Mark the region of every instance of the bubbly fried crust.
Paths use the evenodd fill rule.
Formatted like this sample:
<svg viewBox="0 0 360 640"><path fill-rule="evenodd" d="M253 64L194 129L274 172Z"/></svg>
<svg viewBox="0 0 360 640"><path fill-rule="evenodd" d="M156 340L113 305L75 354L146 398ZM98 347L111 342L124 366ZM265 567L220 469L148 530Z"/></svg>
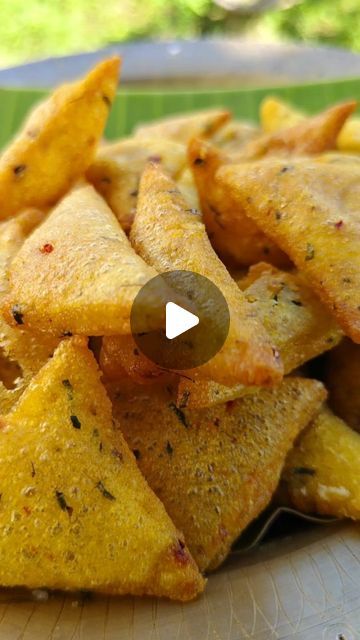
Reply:
<svg viewBox="0 0 360 640"><path fill-rule="evenodd" d="M72 338L61 343L54 356L32 381L12 413L2 419L0 435L0 455L2 462L2 505L0 517L0 583L7 586L23 585L31 588L44 587L72 590L85 589L117 594L156 595L187 601L203 590L204 582L184 543L182 536L174 527L163 506L152 492L139 472L134 459L119 431L114 430L110 400L100 382L100 373L84 339Z"/></svg>
<svg viewBox="0 0 360 640"><path fill-rule="evenodd" d="M155 165L149 165L142 177L140 188L137 214L131 232L131 239L136 251L150 264L160 272L176 270L188 270L207 277L219 288L228 304L230 316L230 326L228 336L222 348L214 358L198 369L204 376L223 383L267 384L278 381L282 374L282 366L263 327L254 315L250 305L212 249L204 227L197 212L189 211L188 207L173 181L168 177Z"/></svg>
<svg viewBox="0 0 360 640"><path fill-rule="evenodd" d="M135 450L140 469L176 524L184 533L191 552L201 569L214 569L224 560L233 542L245 527L266 507L276 487L286 455L298 433L305 427L320 407L326 393L321 383L303 378L287 378L274 390L261 390L256 394L210 409L198 411L176 408L167 388L157 394L153 388L134 387L130 390L122 383L109 388L116 417L131 449Z"/></svg>
<svg viewBox="0 0 360 640"><path fill-rule="evenodd" d="M360 232L359 208L360 190L360 165L352 163L342 165L305 160L287 163L275 159L267 161L220 168L218 178L254 221L288 254L300 271L305 274L310 285L337 320L343 331L356 342L360 342L360 256L358 239Z"/></svg>
<svg viewBox="0 0 360 640"><path fill-rule="evenodd" d="M120 60L116 57L101 62L82 79L72 84L64 85L55 90L51 96L33 111L19 134L0 157L0 218L6 218L29 206L43 208L54 204L84 172L91 162L98 142L103 132L110 106L116 92Z"/></svg>
<svg viewBox="0 0 360 640"><path fill-rule="evenodd" d="M287 486L289 496L295 506L306 513L317 513L336 516L340 518L347 517L360 520L360 476L359 471L360 449L360 434L355 432L344 422L325 407L318 416L300 437L295 447L289 454L283 476Z"/></svg>
<svg viewBox="0 0 360 640"><path fill-rule="evenodd" d="M249 266L265 259L274 264L281 266L289 265L289 259L259 228L245 213L243 207L232 197L228 190L217 180L216 171L223 165L231 164L231 157L204 140L194 139L189 143L188 152L188 161L192 169L199 195L204 222L212 245L220 256L228 264L235 266Z"/></svg>
<svg viewBox="0 0 360 640"><path fill-rule="evenodd" d="M313 155L328 151L336 148L338 135L347 119L353 112L357 105L356 101L349 101L331 107L316 116L305 118L294 125L269 134L265 134L261 137L249 142L239 153L237 157L238 161L253 160L268 156L279 155L289 156Z"/></svg>
<svg viewBox="0 0 360 640"><path fill-rule="evenodd" d="M186 164L186 147L176 141L159 138L129 138L106 146L100 150L87 172L87 178L104 198L118 219L121 225L126 232L130 230L136 210L137 196L141 174L148 161L152 160L161 164L172 177L176 178Z"/></svg>
<svg viewBox="0 0 360 640"><path fill-rule="evenodd" d="M6 319L13 327L20 322L24 327L59 335L75 333L93 336L130 333L130 313L132 303L141 286L158 273L146 263L135 252L115 217L104 201L91 185L80 185L69 193L50 214L46 221L25 242L13 260L9 272L9 291L5 305Z"/></svg>

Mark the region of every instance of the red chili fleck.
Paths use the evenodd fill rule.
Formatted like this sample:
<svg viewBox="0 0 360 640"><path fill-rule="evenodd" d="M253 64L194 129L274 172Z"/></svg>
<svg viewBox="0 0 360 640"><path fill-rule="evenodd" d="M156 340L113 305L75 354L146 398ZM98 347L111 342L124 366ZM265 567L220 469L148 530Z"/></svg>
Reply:
<svg viewBox="0 0 360 640"><path fill-rule="evenodd" d="M43 254L47 254L51 253L54 249L53 245L49 243L46 243L40 248L40 252Z"/></svg>
<svg viewBox="0 0 360 640"><path fill-rule="evenodd" d="M218 530L219 532L220 539L223 541L226 540L229 535L229 533L226 528L222 525L220 525Z"/></svg>
<svg viewBox="0 0 360 640"><path fill-rule="evenodd" d="M179 539L177 542L177 544L173 546L172 551L176 561L180 564L184 565L189 563L189 556L185 548L185 546L184 542Z"/></svg>
<svg viewBox="0 0 360 640"><path fill-rule="evenodd" d="M339 221L334 224L336 225L334 225L336 229L341 229L344 223L343 220L339 220Z"/></svg>

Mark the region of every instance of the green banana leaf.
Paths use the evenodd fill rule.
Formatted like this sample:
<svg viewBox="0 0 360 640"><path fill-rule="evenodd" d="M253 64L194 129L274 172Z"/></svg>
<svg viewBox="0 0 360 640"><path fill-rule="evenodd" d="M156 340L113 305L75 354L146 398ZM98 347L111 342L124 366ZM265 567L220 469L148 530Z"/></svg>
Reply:
<svg viewBox="0 0 360 640"><path fill-rule="evenodd" d="M120 88L112 109L106 130L106 136L110 139L129 134L137 123L152 120L169 114L216 106L223 106L231 109L236 117L253 120L257 120L259 104L266 95L278 95L310 113L318 111L333 103L352 98L360 100L360 77L331 82L327 81L323 82L275 87L246 88L218 90L198 90L194 89L156 91ZM17 131L29 109L46 95L44 90L16 89L0 89L0 147L4 146Z"/></svg>

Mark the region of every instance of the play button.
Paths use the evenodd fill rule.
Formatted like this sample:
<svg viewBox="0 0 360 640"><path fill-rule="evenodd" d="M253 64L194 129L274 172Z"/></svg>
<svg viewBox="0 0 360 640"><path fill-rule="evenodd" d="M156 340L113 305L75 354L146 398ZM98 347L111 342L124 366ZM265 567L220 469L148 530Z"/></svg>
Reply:
<svg viewBox="0 0 360 640"><path fill-rule="evenodd" d="M176 304L177 303L169 302L166 305L166 337L171 340L177 337L199 324L199 319L197 316Z"/></svg>
<svg viewBox="0 0 360 640"><path fill-rule="evenodd" d="M148 358L162 368L174 370L192 369L208 362L222 348L228 333L230 320L228 306L222 293L208 278L190 271L179 270L164 273L152 279L141 288L134 301L131 312L131 326L132 334L139 350Z"/></svg>

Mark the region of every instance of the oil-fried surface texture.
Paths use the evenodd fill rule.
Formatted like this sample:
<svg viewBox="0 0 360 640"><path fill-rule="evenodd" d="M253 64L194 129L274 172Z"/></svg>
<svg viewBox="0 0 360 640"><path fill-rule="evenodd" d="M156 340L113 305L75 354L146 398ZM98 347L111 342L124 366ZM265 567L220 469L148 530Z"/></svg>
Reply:
<svg viewBox="0 0 360 640"><path fill-rule="evenodd" d="M218 177L251 218L289 255L300 271L306 275L310 284L346 333L356 342L360 342L360 257L359 246L360 224L359 214L360 192L360 165L353 163L344 165L311 161L285 163L278 160L220 168Z"/></svg>
<svg viewBox="0 0 360 640"><path fill-rule="evenodd" d="M335 346L341 339L343 334L333 317L320 301L311 288L305 278L296 272L285 272L265 263L261 263L251 268L248 274L239 284L244 289L246 298L253 305L270 336L280 353L284 366L285 374L289 373L303 364Z"/></svg>
<svg viewBox="0 0 360 640"><path fill-rule="evenodd" d="M52 354L58 343L58 339L44 334L34 333L23 330L20 325L15 328L9 326L0 315L0 413L7 413L26 387L32 377L43 365ZM7 290L7 269L10 261L17 252L26 238L32 231L44 218L45 214L35 209L29 209L10 219L0 223L0 304L3 305L3 300Z"/></svg>
<svg viewBox="0 0 360 640"><path fill-rule="evenodd" d="M36 376L13 411L2 419L0 438L1 478L0 549L0 584L9 586L24 585L33 588L40 587L97 590L113 593L150 594L184 600L191 599L203 589L203 581L186 547L182 537L176 530L162 505L149 488L136 466L135 460L118 430L115 443L111 404L100 382L100 373L84 339L73 338L60 345L53 358Z"/></svg>
<svg viewBox="0 0 360 640"><path fill-rule="evenodd" d="M131 239L135 248L143 258L160 272L176 270L188 270L207 277L222 292L229 307L230 325L228 336L221 350L206 364L199 368L204 376L226 384L241 382L247 384L259 384L275 382L281 378L282 366L263 327L255 316L250 305L212 249L203 224L198 213L189 208L173 181L169 178L155 165L149 165L143 175L140 188L137 214L132 228Z"/></svg>
<svg viewBox="0 0 360 640"><path fill-rule="evenodd" d="M335 349L329 353L326 362L326 383L329 390L329 403L335 413L354 429L360 432L360 346L355 344L351 340L346 339Z"/></svg>
<svg viewBox="0 0 360 640"><path fill-rule="evenodd" d="M91 162L98 142L102 134L115 93L118 79L119 58L112 58L99 64L84 78L72 84L61 86L43 103L38 106L30 116L20 134L10 145L0 158L0 218L8 217L29 206L46 207L54 204L84 172Z"/></svg>
<svg viewBox="0 0 360 640"><path fill-rule="evenodd" d="M94 161L87 171L87 178L104 198L117 217L124 230L129 232L136 210L137 198L141 174L149 160L161 164L172 177L176 178L186 164L186 146L175 141L159 138L140 138L124 139L100 149Z"/></svg>
<svg viewBox="0 0 360 640"><path fill-rule="evenodd" d="M247 300L251 303L280 353L284 366L285 373L289 373L303 364L335 346L341 339L343 334L335 321L310 288L304 277L295 272L285 272L265 263L259 263L251 268L246 276L237 282L244 291ZM249 393L253 393L256 388L242 385L227 386L211 381L184 378L179 381L177 402L178 406L197 407L211 406L237 398Z"/></svg>
<svg viewBox="0 0 360 640"><path fill-rule="evenodd" d="M276 132L286 127L290 127L304 121L306 117L304 113L276 97L266 97L262 103L260 109L260 119L263 130L268 133ZM340 151L347 153L352 152L359 153L360 149L360 117L353 116L345 121L337 137L336 146Z"/></svg>
<svg viewBox="0 0 360 640"><path fill-rule="evenodd" d="M193 379L188 376L180 378L177 389L177 398L176 403L179 408L202 408L209 407L227 402L243 396L243 395L256 392L258 388L251 386L247 386L240 384L229 386L215 382L211 380Z"/></svg>
<svg viewBox="0 0 360 640"><path fill-rule="evenodd" d="M131 335L125 335L123 336L105 336L103 339L100 354L100 366L106 377L106 378L115 380L121 378L125 375L130 377L139 384L150 384L156 381L166 373L149 359L140 351Z"/></svg>
<svg viewBox="0 0 360 640"><path fill-rule="evenodd" d="M344 103L330 107L325 111L313 117L306 118L293 126L276 131L249 142L238 154L238 161L253 160L272 155L314 155L336 148L338 135L347 119L356 108L356 101L349 101Z"/></svg>
<svg viewBox="0 0 360 640"><path fill-rule="evenodd" d="M201 569L214 569L226 556L233 542L241 532L267 505L276 487L286 455L298 433L306 426L320 407L326 393L320 382L297 378L286 378L276 390L260 390L258 394L207 410L197 411L180 410L172 402L167 390L157 396L151 387L151 393L143 387L128 389L124 383L109 390L114 404L114 414L131 449L135 451L140 469L178 527L184 532L187 543Z"/></svg>
<svg viewBox="0 0 360 640"><path fill-rule="evenodd" d="M232 197L227 188L217 180L216 173L221 165L231 164L231 157L225 154L212 145L202 140L194 139L190 143L188 149L188 160L192 169L199 195L204 222L212 244L220 256L228 264L238 266L248 266L256 263L266 258L269 262L281 266L289 265L289 259L259 228L245 213L243 207Z"/></svg>
<svg viewBox="0 0 360 640"><path fill-rule="evenodd" d="M19 324L19 317L24 326L58 335L73 333L88 335L108 335L130 333L130 312L132 303L141 286L158 274L136 254L114 215L92 186L85 185L73 189L51 213L45 222L25 242L11 264L9 292L6 304L6 318L11 325Z"/></svg>
<svg viewBox="0 0 360 640"><path fill-rule="evenodd" d="M210 109L202 111L194 112L187 114L174 115L154 121L138 126L135 131L135 137L147 137L166 138L187 144L186 143L193 137L200 137L209 138L230 119L231 113L225 109Z"/></svg>
<svg viewBox="0 0 360 640"><path fill-rule="evenodd" d="M297 444L289 454L283 476L286 481L289 495L294 505L303 512L324 514L339 517L348 517L360 520L360 475L359 471L360 451L360 434L354 431L344 422L325 407L314 421L301 436Z"/></svg>

